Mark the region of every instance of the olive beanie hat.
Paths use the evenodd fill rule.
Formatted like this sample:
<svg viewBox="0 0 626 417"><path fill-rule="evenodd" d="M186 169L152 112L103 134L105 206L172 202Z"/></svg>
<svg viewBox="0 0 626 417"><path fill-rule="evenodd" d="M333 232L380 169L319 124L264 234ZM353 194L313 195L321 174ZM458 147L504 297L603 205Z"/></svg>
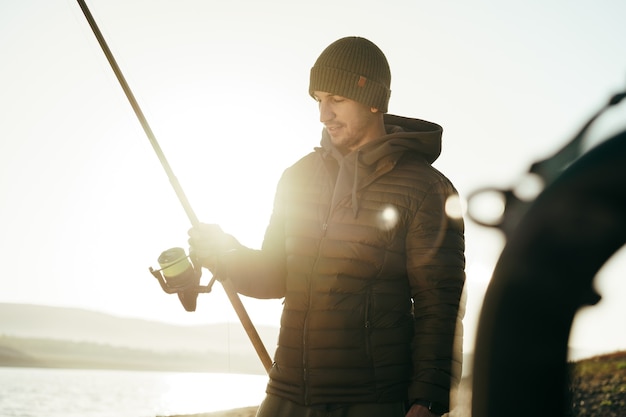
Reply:
<svg viewBox="0 0 626 417"><path fill-rule="evenodd" d="M312 97L315 91L321 91L345 97L377 109L384 114L388 111L388 103L390 96L391 75L389 65L384 54L375 44L368 40L360 37L345 37L330 44L320 55L311 70L309 92Z"/></svg>

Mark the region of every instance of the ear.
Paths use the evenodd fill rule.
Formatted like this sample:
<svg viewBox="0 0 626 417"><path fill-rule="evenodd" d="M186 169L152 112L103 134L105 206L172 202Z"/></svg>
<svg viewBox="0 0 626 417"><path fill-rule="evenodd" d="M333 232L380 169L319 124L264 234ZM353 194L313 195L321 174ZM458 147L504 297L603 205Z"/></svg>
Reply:
<svg viewBox="0 0 626 417"><path fill-rule="evenodd" d="M379 112L378 108L372 107L371 106L370 111L373 113L377 113Z"/></svg>

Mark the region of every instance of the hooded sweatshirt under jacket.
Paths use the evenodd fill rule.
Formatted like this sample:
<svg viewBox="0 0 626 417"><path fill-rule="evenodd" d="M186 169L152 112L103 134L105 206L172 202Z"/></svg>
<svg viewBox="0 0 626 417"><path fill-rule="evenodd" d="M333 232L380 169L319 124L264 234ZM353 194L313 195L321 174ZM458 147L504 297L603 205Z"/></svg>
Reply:
<svg viewBox="0 0 626 417"><path fill-rule="evenodd" d="M387 135L344 156L335 149L325 130L319 147L286 170L278 184L273 211L261 250L241 248L222 256L218 265L219 276L232 279L239 293L258 298L284 298L281 327L267 392L304 405L388 402L422 399L448 406L451 384L456 384L460 375L462 338L460 301L464 282L464 232L460 212L445 214L457 194L451 182L430 164L440 155L442 128L434 123L385 114Z"/></svg>

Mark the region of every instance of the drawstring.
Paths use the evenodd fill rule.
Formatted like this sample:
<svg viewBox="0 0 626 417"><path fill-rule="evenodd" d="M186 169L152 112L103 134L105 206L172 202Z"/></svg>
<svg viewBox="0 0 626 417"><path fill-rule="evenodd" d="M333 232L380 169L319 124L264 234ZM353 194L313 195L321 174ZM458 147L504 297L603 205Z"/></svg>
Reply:
<svg viewBox="0 0 626 417"><path fill-rule="evenodd" d="M354 174L354 178L352 190L352 207L355 220L358 214L359 206L357 195L358 178L359 166L359 158L361 151L357 150L355 161Z"/></svg>

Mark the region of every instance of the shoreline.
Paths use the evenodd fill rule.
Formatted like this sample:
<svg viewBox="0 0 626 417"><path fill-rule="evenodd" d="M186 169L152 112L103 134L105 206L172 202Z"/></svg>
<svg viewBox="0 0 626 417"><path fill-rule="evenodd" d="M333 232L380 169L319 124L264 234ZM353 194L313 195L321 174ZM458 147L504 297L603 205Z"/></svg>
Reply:
<svg viewBox="0 0 626 417"><path fill-rule="evenodd" d="M452 391L452 398L453 408L449 413L444 415L446 417L469 417L471 414L471 382L469 378L464 378L461 382L459 388ZM156 416L159 417L255 417L258 406L248 406L250 407L245 407L219 411L195 414L163 416Z"/></svg>
<svg viewBox="0 0 626 417"><path fill-rule="evenodd" d="M245 407L228 410L218 411L206 413L194 414L178 415L166 416L169 417L254 417L259 406L251 406L249 407ZM156 416L159 417L167 417L165 416Z"/></svg>

